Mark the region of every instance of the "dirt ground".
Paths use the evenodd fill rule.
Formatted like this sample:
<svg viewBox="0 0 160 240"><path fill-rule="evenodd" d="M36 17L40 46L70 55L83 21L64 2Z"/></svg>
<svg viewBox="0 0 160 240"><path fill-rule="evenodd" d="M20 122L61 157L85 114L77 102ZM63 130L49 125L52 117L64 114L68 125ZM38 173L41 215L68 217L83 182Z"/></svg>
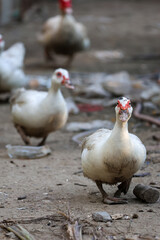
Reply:
<svg viewBox="0 0 160 240"><path fill-rule="evenodd" d="M67 221L60 212L65 213L73 222L77 220L82 227L83 239L89 240L94 239L126 239L130 240L147 239L160 239L159 211L160 207L159 203L149 204L138 201L133 194L133 188L139 183L149 184L154 183L160 187L160 155L148 153L147 160L140 172L150 172L150 176L133 178L131 186L127 194L128 204L122 205L106 205L102 203L100 194L94 182L83 177L81 170L80 147L71 139L76 133L69 133L64 128L48 136L47 143L52 151L51 155L39 159L29 160L9 159L5 148L6 144L19 145L23 144L11 121L9 104L0 104L1 115L0 120L0 192L0 221L9 220L17 222L28 230L38 240L53 240L69 239L66 232ZM92 45L88 52L77 54L70 70L75 75L79 72L116 72L124 69L135 75L159 72L160 59L156 57L160 51L159 41L160 37L160 17L159 13L160 1L124 1L116 0L112 1L78 0L74 2L74 14L76 18L87 26ZM36 42L35 34L39 29L43 21L58 12L56 3L50 1L43 4L41 14L32 13L23 23L13 23L9 26L1 27L1 31L4 35L8 46L18 41L23 41L27 47L25 71L30 74L52 74L53 69L44 62L41 48ZM154 146L158 153L160 149L159 141L153 140L154 135L160 134L160 129L145 122L141 122L133 117L129 123L129 130L139 136L147 147ZM70 114L68 122L77 121L88 121L97 119L114 121L114 107L108 107L99 112L88 113L82 112L76 115ZM97 211L106 211L110 214L125 214L130 216L136 214L137 218L113 220L111 224L94 222L91 214ZM120 60L97 59L93 53L97 51L104 51L107 50L121 50L124 54L124 58ZM14 238L5 235L5 231L0 228L0 239L5 240ZM105 186L110 195L114 194L117 186ZM74 94L66 91L65 96ZM131 58L137 56L136 61ZM18 200L22 196L26 199ZM37 142L33 139L33 145ZM145 58L152 55L152 58Z"/></svg>

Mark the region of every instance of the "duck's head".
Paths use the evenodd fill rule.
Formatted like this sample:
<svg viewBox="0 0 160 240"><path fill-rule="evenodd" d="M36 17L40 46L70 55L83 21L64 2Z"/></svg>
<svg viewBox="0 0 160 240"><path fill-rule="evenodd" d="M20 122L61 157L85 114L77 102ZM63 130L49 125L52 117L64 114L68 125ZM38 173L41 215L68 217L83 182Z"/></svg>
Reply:
<svg viewBox="0 0 160 240"><path fill-rule="evenodd" d="M5 40L4 42L3 37L0 33L0 51L1 53L4 49L5 45Z"/></svg>
<svg viewBox="0 0 160 240"><path fill-rule="evenodd" d="M52 78L53 83L59 85L59 86L63 85L67 88L74 89L74 86L71 84L68 71L64 69L60 68L56 70L55 71Z"/></svg>
<svg viewBox="0 0 160 240"><path fill-rule="evenodd" d="M71 14L72 12L72 5L71 0L59 0L59 5L62 12L62 14Z"/></svg>
<svg viewBox="0 0 160 240"><path fill-rule="evenodd" d="M130 99L123 97L122 97L118 99L117 106L115 108L116 114L116 118L122 122L126 122L130 119L133 109L131 105L131 103Z"/></svg>

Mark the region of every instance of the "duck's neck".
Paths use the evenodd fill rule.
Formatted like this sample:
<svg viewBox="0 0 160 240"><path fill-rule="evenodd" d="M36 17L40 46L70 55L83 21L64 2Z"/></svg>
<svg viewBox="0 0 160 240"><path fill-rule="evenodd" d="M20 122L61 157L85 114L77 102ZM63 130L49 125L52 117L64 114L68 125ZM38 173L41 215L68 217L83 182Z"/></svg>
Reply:
<svg viewBox="0 0 160 240"><path fill-rule="evenodd" d="M62 17L71 16L72 14L72 12L68 12L64 9L61 9L61 15Z"/></svg>
<svg viewBox="0 0 160 240"><path fill-rule="evenodd" d="M48 93L50 95L56 95L61 93L60 88L60 84L56 83L53 81L52 80L51 86Z"/></svg>
<svg viewBox="0 0 160 240"><path fill-rule="evenodd" d="M114 127L111 134L110 138L112 141L112 139L116 140L115 139L122 142L127 140L127 142L129 138L128 127L128 122L123 122L117 119Z"/></svg>

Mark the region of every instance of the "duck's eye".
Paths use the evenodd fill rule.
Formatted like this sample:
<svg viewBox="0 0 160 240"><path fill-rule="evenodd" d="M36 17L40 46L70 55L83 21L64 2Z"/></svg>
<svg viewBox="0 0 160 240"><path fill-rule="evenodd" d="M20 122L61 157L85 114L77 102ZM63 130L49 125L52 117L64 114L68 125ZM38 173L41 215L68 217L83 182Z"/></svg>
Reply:
<svg viewBox="0 0 160 240"><path fill-rule="evenodd" d="M62 75L62 73L61 72L57 72L56 76L57 74L57 77L61 77Z"/></svg>
<svg viewBox="0 0 160 240"><path fill-rule="evenodd" d="M131 105L131 102L129 102L129 105Z"/></svg>

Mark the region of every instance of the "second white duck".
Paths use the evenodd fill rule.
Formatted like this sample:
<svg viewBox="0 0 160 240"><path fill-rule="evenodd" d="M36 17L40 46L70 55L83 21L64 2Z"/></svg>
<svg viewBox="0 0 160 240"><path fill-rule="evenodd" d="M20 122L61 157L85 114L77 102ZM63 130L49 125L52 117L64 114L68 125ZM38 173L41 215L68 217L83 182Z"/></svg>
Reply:
<svg viewBox="0 0 160 240"><path fill-rule="evenodd" d="M123 97L118 100L117 105L115 109L116 113L116 122L113 130L101 129L97 131L93 134L85 139L82 146L82 156L81 154L83 172L85 176L89 178L95 182L101 193L103 198L103 202L108 204L115 203L127 203L127 201L119 198L122 193L126 194L129 188L130 184L133 174L137 172L140 169L144 162L146 157L146 150L140 139L136 136L128 132L128 121L131 116L133 110L129 99ZM121 182L114 196L115 197L110 197L104 190L102 185L103 183L112 185L118 183Z"/></svg>
<svg viewBox="0 0 160 240"><path fill-rule="evenodd" d="M23 70L24 59L25 55L25 49L24 44L20 42L20 43L13 44L11 47L4 51L5 42L3 39L2 35L0 33L0 93L6 92L10 92L12 90L20 87L24 87L27 83L27 78Z"/></svg>
<svg viewBox="0 0 160 240"><path fill-rule="evenodd" d="M65 85L68 88L73 88L70 82L69 75L68 71L60 68L55 71L52 77L52 83L51 87L48 92L49 93L45 92L33 90L18 89L15 94L11 99L11 113L14 125L21 136L23 140L26 144L30 144L29 136L30 137L43 138L39 145L43 145L47 137L50 133L59 129L64 126L67 120L68 116L68 112L65 100L62 94L60 89L61 85Z"/></svg>

